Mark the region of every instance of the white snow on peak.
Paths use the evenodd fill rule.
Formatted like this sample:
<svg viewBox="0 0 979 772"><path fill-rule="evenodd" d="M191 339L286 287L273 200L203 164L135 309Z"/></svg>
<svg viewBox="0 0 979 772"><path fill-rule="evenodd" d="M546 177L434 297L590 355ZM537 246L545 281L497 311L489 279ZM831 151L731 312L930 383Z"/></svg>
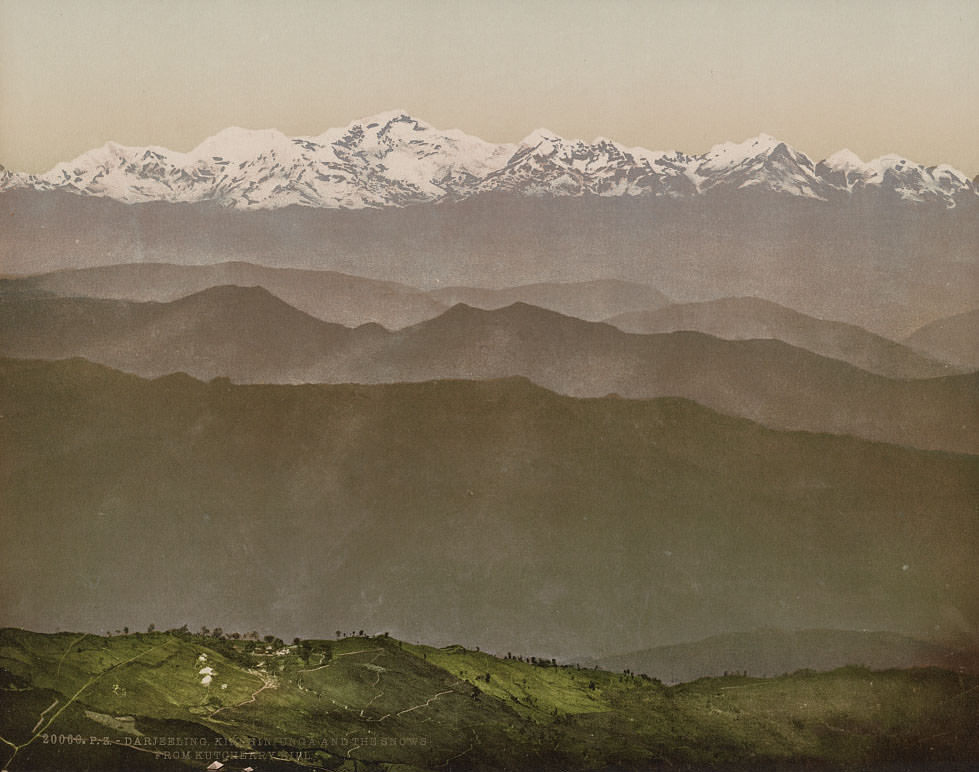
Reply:
<svg viewBox="0 0 979 772"><path fill-rule="evenodd" d="M891 168L896 166L911 163L906 158L898 154L890 153L878 157L868 162L871 165L881 168Z"/></svg>
<svg viewBox="0 0 979 772"><path fill-rule="evenodd" d="M401 109L395 109L382 112L356 120L348 124L348 128L357 125L367 126L373 124L383 126L393 121L415 122L425 128L433 128L421 120L413 117L407 110Z"/></svg>
<svg viewBox="0 0 979 772"><path fill-rule="evenodd" d="M939 164L930 170L933 176L938 177L945 177L966 184L970 182L968 176L960 170L947 164Z"/></svg>
<svg viewBox="0 0 979 772"><path fill-rule="evenodd" d="M209 160L215 158L236 162L253 159L272 150L279 152L292 152L293 141L281 132L275 129L250 130L237 127L230 127L205 140L184 156L189 160Z"/></svg>
<svg viewBox="0 0 979 772"><path fill-rule="evenodd" d="M86 152L68 161L60 163L41 176L49 175L57 171L81 169L89 169L101 164L112 163L122 158L139 154L149 151L164 154L172 152L164 148L156 147L145 147L125 146L113 141L108 141L103 145Z"/></svg>
<svg viewBox="0 0 979 772"><path fill-rule="evenodd" d="M556 133L546 128L541 127L535 130L526 136L519 144L528 147L534 147L543 143L562 143L564 140Z"/></svg>
<svg viewBox="0 0 979 772"><path fill-rule="evenodd" d="M726 142L714 146L703 156L705 164L712 168L720 168L738 165L749 159L768 154L784 143L772 136L764 133L755 137L747 139L740 143Z"/></svg>
<svg viewBox="0 0 979 772"><path fill-rule="evenodd" d="M817 166L804 154L764 132L741 142L722 142L701 155L624 146L602 135L589 142L564 138L547 128L538 128L516 144L491 143L457 129L439 130L398 108L361 118L317 136L292 138L275 129L253 130L237 127L222 130L186 153L155 146L128 147L111 141L41 175L20 175L0 169L0 191L23 187L107 197L128 203L149 201L210 202L247 209L271 209L294 205L331 208L382 207L461 199L497 190L525 196L662 196L686 198L711 190L761 189L781 194L824 199L875 187L910 201L941 201L953 207L958 196L976 192L975 182L949 165L925 167L897 155L886 155L866 163L849 150L838 151Z"/></svg>
<svg viewBox="0 0 979 772"><path fill-rule="evenodd" d="M968 191L977 192L973 182L961 171L947 164L942 164L932 167L926 167L897 154L888 154L867 162L872 174L867 181L871 184L880 184L892 186L896 193L906 200L914 201L935 200L944 201L947 206L955 206L954 195Z"/></svg>
<svg viewBox="0 0 979 772"><path fill-rule="evenodd" d="M362 132L366 135L376 136L379 132L393 124L411 124L422 131L433 130L431 126L425 122L412 116L408 111L401 109L395 109L352 120L345 126L328 129L320 135L304 138L324 145L328 145L346 136L356 133Z"/></svg>
<svg viewBox="0 0 979 772"><path fill-rule="evenodd" d="M671 157L685 157L677 151L654 151L641 146L633 147L621 147L623 151L638 159L646 160L652 163Z"/></svg>
<svg viewBox="0 0 979 772"><path fill-rule="evenodd" d="M827 157L823 162L828 168L841 171L856 170L865 170L869 168L867 164L854 153L848 149L844 148Z"/></svg>

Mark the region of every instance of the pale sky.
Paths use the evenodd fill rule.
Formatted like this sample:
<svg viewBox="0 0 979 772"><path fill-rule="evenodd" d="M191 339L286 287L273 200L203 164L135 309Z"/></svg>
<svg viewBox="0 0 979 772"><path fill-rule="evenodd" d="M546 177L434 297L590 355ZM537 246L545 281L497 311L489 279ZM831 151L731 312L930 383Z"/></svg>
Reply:
<svg viewBox="0 0 979 772"><path fill-rule="evenodd" d="M111 140L128 145L158 145L185 151L226 127L277 128L290 135L314 135L372 113L401 108L439 128L458 128L491 141L516 141L542 126L570 139L608 136L629 146L702 152L717 143L768 132L818 160L846 146L866 160L893 151L925 164L950 163L971 176L979 172L979 3L974 0L171 0L0 0L0 163L13 171L40 172Z"/></svg>

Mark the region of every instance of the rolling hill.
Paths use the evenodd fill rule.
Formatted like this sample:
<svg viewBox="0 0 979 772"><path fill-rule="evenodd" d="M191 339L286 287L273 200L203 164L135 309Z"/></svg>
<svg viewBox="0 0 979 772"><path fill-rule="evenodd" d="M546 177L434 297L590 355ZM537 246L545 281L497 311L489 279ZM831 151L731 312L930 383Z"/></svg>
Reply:
<svg viewBox="0 0 979 772"><path fill-rule="evenodd" d="M930 356L970 368L979 368L979 310L975 310L934 321L915 331L904 341L908 346L924 352Z"/></svg>
<svg viewBox="0 0 979 772"><path fill-rule="evenodd" d="M825 671L852 665L860 665L875 669L925 667L937 667L958 671L979 672L979 650L974 639L938 643L885 632L830 630L803 630L789 631L768 629L717 635L700 641L664 646L581 662L617 672L625 669L652 674L669 683L688 681L703 677L747 673L753 676L770 677L806 669Z"/></svg>
<svg viewBox="0 0 979 772"><path fill-rule="evenodd" d="M690 398L720 412L746 417L772 427L847 434L922 448L974 453L979 451L979 412L976 407L977 374L911 381L887 379L774 340L728 341L693 332L646 335L627 334L609 325L585 322L521 303L489 312L459 304L438 317L390 334L375 324L352 329L321 322L291 307L261 288L217 287L167 304L11 295L0 299L0 354L54 359L79 356L146 377L182 371L206 379L222 376L244 383L389 383L443 379L487 379L522 376L561 394L586 398L613 394L633 398L672 396Z"/></svg>
<svg viewBox="0 0 979 772"><path fill-rule="evenodd" d="M747 769L819 770L965 769L979 751L974 729L979 679L937 670L885 671L847 668L824 674L804 673L772 680L731 677L668 687L646 677L558 666L549 662L497 657L458 646L439 648L409 644L384 634L294 641L290 646L270 635L264 640L182 630L105 637L74 633L50 635L0 629L0 671L5 697L0 722L4 768L14 772L44 772L67 769L196 770L287 772L310 768L348 772L500 772L566 772L570 770Z"/></svg>
<svg viewBox="0 0 979 772"><path fill-rule="evenodd" d="M352 326L375 322L389 329L398 329L438 316L453 304L464 303L489 310L523 302L587 320L600 321L612 315L661 307L670 301L652 287L614 280L526 285L498 290L463 287L447 287L426 292L400 284L353 276L332 271L273 268L246 262L229 262L210 265L181 265L170 263L130 263L57 271L38 275L0 279L0 292L7 294L29 292L116 300L168 302L218 286L260 286L294 307L324 321Z"/></svg>
<svg viewBox="0 0 979 772"><path fill-rule="evenodd" d="M169 302L218 286L262 287L292 306L322 320L351 327L373 322L390 329L396 329L433 317L444 311L446 307L418 290L396 283L362 278L330 271L272 268L244 262L228 262L209 265L180 265L164 263L132 263L59 271L40 275L0 281L0 292L41 291L63 296L140 301Z"/></svg>
<svg viewBox="0 0 979 772"><path fill-rule="evenodd" d="M430 291L429 295L447 306L462 304L489 310L501 308L520 302L588 321L602 321L613 315L658 308L670 303L668 298L652 287L614 280L601 280L588 282L539 284L502 289L483 289L463 287L449 287ZM610 309L619 309L610 314Z"/></svg>
<svg viewBox="0 0 979 772"><path fill-rule="evenodd" d="M5 331L2 349L12 355L57 358L79 356L152 377L182 371L209 377L223 375L250 381L286 382L304 379L312 363L328 361L354 341L384 333L377 324L355 330L321 321L294 308L262 288L228 286L212 288L168 303L147 303L67 297L6 296L0 303L0 328Z"/></svg>
<svg viewBox="0 0 979 772"><path fill-rule="evenodd" d="M659 309L649 309L619 315L605 320L626 332L639 333L666 333L685 330L702 332L725 339L776 339L823 356L847 362L864 370L893 378L926 378L954 374L954 369L934 359L917 354L905 346L852 325L815 318L759 298L741 297L685 304L675 304Z"/></svg>
<svg viewBox="0 0 979 772"><path fill-rule="evenodd" d="M397 208L353 210L300 207L241 212L210 204L126 203L59 192L10 190L0 194L0 216L5 224L0 244L0 263L8 274L26 274L127 262L157 262L199 265L229 261L246 261L275 267L329 270L430 289L440 286L491 287L614 279L645 284L684 302L731 296L760 296L817 317L844 321L899 340L930 321L976 308L979 277L975 255L979 229L975 205L946 209L858 199L844 204L757 193L731 199L720 193L682 202L664 198L531 198L489 194L459 202Z"/></svg>

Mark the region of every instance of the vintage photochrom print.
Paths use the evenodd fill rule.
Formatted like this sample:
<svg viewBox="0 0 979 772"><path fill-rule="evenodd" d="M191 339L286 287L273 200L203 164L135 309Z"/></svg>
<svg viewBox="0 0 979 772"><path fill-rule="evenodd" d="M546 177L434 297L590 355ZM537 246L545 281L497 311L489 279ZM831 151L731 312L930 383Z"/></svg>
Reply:
<svg viewBox="0 0 979 772"><path fill-rule="evenodd" d="M979 4L956 0L0 0L0 770L7 772L634 772L925 772L975 769L979 755L979 344Z"/></svg>

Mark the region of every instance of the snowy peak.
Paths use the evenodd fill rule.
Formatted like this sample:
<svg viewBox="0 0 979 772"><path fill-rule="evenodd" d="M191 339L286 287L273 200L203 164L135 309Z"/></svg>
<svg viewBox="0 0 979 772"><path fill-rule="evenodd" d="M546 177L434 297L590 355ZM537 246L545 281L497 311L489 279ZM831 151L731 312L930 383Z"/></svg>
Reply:
<svg viewBox="0 0 979 772"><path fill-rule="evenodd" d="M848 149L844 148L830 156L821 163L831 170L844 171L855 170L862 171L870 168L857 155Z"/></svg>
<svg viewBox="0 0 979 772"><path fill-rule="evenodd" d="M129 147L110 142L37 176L12 173L0 168L0 191L21 188L68 191L83 195L108 197L128 203L151 201L197 202L212 201L229 208L268 209L294 205L331 208L387 207L463 199L491 192L534 197L584 196L693 198L702 195L738 195L750 190L823 200L870 193L913 203L931 202L949 207L977 195L976 182L947 164L928 168L893 154L865 162L846 149L818 162L769 134L716 145L701 156L623 146L604 136L588 141L566 139L546 128L538 128L516 143L490 143L456 129L442 131L400 109L361 118L316 136L290 137L274 129L226 128L185 153L158 147Z"/></svg>
<svg viewBox="0 0 979 772"><path fill-rule="evenodd" d="M557 133L545 128L538 128L525 137L519 144L521 147L536 148L544 144L550 145L559 144L566 142Z"/></svg>
<svg viewBox="0 0 979 772"><path fill-rule="evenodd" d="M717 167L737 165L749 159L768 154L784 144L770 135L764 133L755 137L747 139L740 143L728 142L721 143L711 148L703 157L705 162Z"/></svg>
<svg viewBox="0 0 979 772"><path fill-rule="evenodd" d="M817 165L817 172L826 182L846 191L873 190L907 201L916 202L934 202L954 207L957 198L976 194L975 184L965 174L947 165L927 167L909 160L897 154L890 154L865 162L849 150L844 149L835 153Z"/></svg>
<svg viewBox="0 0 979 772"><path fill-rule="evenodd" d="M235 127L230 127L207 139L185 155L188 159L208 161L206 160L237 162L249 160L267 153L288 153L292 151L294 142L288 137L275 129L252 130Z"/></svg>
<svg viewBox="0 0 979 772"><path fill-rule="evenodd" d="M766 133L740 143L725 143L717 145L700 158L692 170L692 177L699 191L756 188L799 196L820 199L826 198L822 183L815 171L815 164L806 155Z"/></svg>
<svg viewBox="0 0 979 772"><path fill-rule="evenodd" d="M8 190L12 190L21 188L30 187L31 183L31 178L27 175L11 172L4 167L0 165L0 192Z"/></svg>
<svg viewBox="0 0 979 772"><path fill-rule="evenodd" d="M640 148L627 148L605 137L599 137L589 143L581 140L565 140L551 130L540 128L523 139L505 166L485 179L481 185L481 191L500 190L529 196L575 196L587 194L612 197L649 195L674 197L696 193L684 175L684 165L665 153L657 153Z"/></svg>

